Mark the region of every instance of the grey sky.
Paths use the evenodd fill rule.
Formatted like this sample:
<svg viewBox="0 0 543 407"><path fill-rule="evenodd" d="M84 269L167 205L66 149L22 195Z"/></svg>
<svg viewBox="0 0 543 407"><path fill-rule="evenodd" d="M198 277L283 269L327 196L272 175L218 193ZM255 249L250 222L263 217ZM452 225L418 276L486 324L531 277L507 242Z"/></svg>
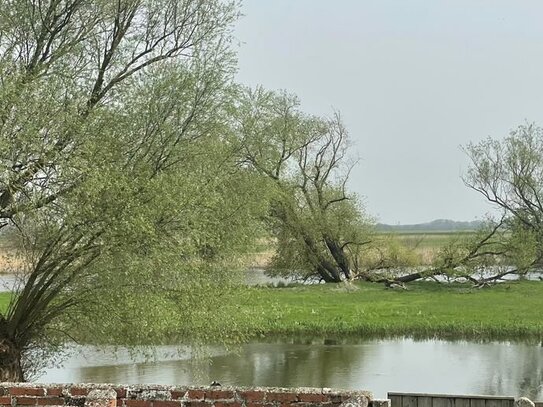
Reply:
<svg viewBox="0 0 543 407"><path fill-rule="evenodd" d="M412 0L245 0L242 10L245 15L237 25L236 35L240 42L238 81L252 86L260 84L269 89L286 89L300 96L305 112L329 115L333 108L341 112L361 160L352 175L350 188L364 197L368 211L386 223L417 223L439 218L470 220L481 217L492 208L477 194L464 186L460 177L467 167L467 160L459 146L491 136L502 139L513 128L527 120L543 125L543 1Z"/></svg>

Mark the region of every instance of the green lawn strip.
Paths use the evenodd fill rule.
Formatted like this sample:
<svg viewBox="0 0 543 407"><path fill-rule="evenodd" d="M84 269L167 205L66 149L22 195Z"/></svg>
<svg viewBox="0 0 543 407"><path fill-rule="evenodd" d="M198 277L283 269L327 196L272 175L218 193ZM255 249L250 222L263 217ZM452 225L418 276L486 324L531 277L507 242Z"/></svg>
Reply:
<svg viewBox="0 0 543 407"><path fill-rule="evenodd" d="M409 290L389 290L380 285L364 283L357 285L359 290L351 291L328 285L273 289L267 288L255 289L242 306L252 329L262 335L277 334L349 334L353 335L443 337L490 339L537 338L543 336L543 324L540 316L543 309L543 282L516 282L485 289L473 289L467 285L446 286L433 283L419 283L409 285Z"/></svg>
<svg viewBox="0 0 543 407"><path fill-rule="evenodd" d="M9 292L0 292L0 311L3 313L7 310L11 296L11 293Z"/></svg>
<svg viewBox="0 0 543 407"><path fill-rule="evenodd" d="M241 295L235 318L229 321L254 337L274 335L298 335L319 336L324 335L382 337L408 336L418 338L429 338L433 337L457 339L532 339L541 340L543 336L543 282L507 282L491 288L475 289L468 285L421 282L408 285L408 290L385 289L381 284L362 283L356 284L356 290L346 289L343 284L276 288L252 288L244 291L245 295ZM6 311L11 293L0 293L0 310Z"/></svg>

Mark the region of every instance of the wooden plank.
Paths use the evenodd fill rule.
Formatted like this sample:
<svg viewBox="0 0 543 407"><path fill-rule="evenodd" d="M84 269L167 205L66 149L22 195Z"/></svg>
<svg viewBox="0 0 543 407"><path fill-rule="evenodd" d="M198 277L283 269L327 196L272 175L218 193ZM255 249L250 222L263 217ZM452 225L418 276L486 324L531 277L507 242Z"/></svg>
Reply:
<svg viewBox="0 0 543 407"><path fill-rule="evenodd" d="M455 397L453 403L454 407L471 407L470 399L468 398L459 397Z"/></svg>
<svg viewBox="0 0 543 407"><path fill-rule="evenodd" d="M486 407L502 407L502 402L503 400L488 399L486 402Z"/></svg>
<svg viewBox="0 0 543 407"><path fill-rule="evenodd" d="M486 401L484 398L480 397L472 397L474 398L470 398L470 407L486 407Z"/></svg>
<svg viewBox="0 0 543 407"><path fill-rule="evenodd" d="M418 407L432 407L432 402L433 398L429 396L424 396L424 395L418 397Z"/></svg>
<svg viewBox="0 0 543 407"><path fill-rule="evenodd" d="M402 396L389 393L388 392L387 398L391 400L391 407L402 407Z"/></svg>
<svg viewBox="0 0 543 407"><path fill-rule="evenodd" d="M401 406L404 407L418 407L418 398L417 396L413 396L409 395L407 396L403 396L402 398L402 402Z"/></svg>
<svg viewBox="0 0 543 407"><path fill-rule="evenodd" d="M446 398L452 398L456 399L458 398L475 399L490 400L488 399L497 400L505 400L514 401L514 397L504 396L477 395L457 395L433 393L409 393L389 392L388 394L389 398L394 395L401 396L431 397ZM543 406L538 407L543 407Z"/></svg>
<svg viewBox="0 0 543 407"><path fill-rule="evenodd" d="M450 397L436 397L432 398L432 407L453 407L453 399Z"/></svg>

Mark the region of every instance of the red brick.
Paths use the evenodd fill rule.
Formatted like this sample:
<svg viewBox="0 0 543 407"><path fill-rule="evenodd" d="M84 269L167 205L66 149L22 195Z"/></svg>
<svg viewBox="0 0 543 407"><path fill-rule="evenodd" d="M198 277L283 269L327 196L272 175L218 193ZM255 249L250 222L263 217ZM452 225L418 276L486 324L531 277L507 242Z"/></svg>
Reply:
<svg viewBox="0 0 543 407"><path fill-rule="evenodd" d="M19 405L36 405L37 403L37 398L25 397L17 397L16 400L16 404Z"/></svg>
<svg viewBox="0 0 543 407"><path fill-rule="evenodd" d="M327 400L327 398L325 395L316 393L299 393L298 395L298 399L300 402L321 403Z"/></svg>
<svg viewBox="0 0 543 407"><path fill-rule="evenodd" d="M238 393L242 399L246 400L247 402L258 401L263 401L265 398L266 393L261 391L244 391Z"/></svg>
<svg viewBox="0 0 543 407"><path fill-rule="evenodd" d="M206 400L212 400L210 401L216 400L233 399L234 397L234 392L230 391L222 390L210 390L212 391L207 391L205 392L205 396Z"/></svg>
<svg viewBox="0 0 543 407"><path fill-rule="evenodd" d="M22 396L44 396L46 391L42 388L26 387L13 387L9 389L9 391L11 395Z"/></svg>
<svg viewBox="0 0 543 407"><path fill-rule="evenodd" d="M9 396L1 396L0 399L0 404L3 405L11 405L11 397Z"/></svg>
<svg viewBox="0 0 543 407"><path fill-rule="evenodd" d="M297 401L297 395L294 393L275 393L269 392L271 393L267 393L266 398L267 401L286 402L293 402Z"/></svg>
<svg viewBox="0 0 543 407"><path fill-rule="evenodd" d="M164 401L161 400L157 401L153 401L153 407L181 407L181 401Z"/></svg>
<svg viewBox="0 0 543 407"><path fill-rule="evenodd" d="M116 391L117 397L118 398L126 398L127 392L128 391L124 388L115 388L114 390Z"/></svg>
<svg viewBox="0 0 543 407"><path fill-rule="evenodd" d="M64 398L58 397L49 397L45 398L38 398L37 400L37 404L40 405L64 405Z"/></svg>
<svg viewBox="0 0 543 407"><path fill-rule="evenodd" d="M241 405L239 402L231 401L221 401L213 403L214 407L241 407Z"/></svg>
<svg viewBox="0 0 543 407"><path fill-rule="evenodd" d="M136 400L128 399L123 403L128 407L152 407L152 401L148 400Z"/></svg>
<svg viewBox="0 0 543 407"><path fill-rule="evenodd" d="M73 396L84 396L88 395L89 389L77 387L74 387L70 388L70 394Z"/></svg>
<svg viewBox="0 0 543 407"><path fill-rule="evenodd" d="M61 388L47 388L46 391L47 395L50 396L62 396L63 389Z"/></svg>
<svg viewBox="0 0 543 407"><path fill-rule="evenodd" d="M187 392L185 391L172 390L171 393L171 398L175 400L175 399L179 399L184 397Z"/></svg>
<svg viewBox="0 0 543 407"><path fill-rule="evenodd" d="M209 403L204 401L188 401L183 404L187 407L209 407L213 406Z"/></svg>
<svg viewBox="0 0 543 407"><path fill-rule="evenodd" d="M203 400L206 394L205 391L201 390L193 389L189 389L186 394L189 400ZM172 397L173 399L173 395L172 393Z"/></svg>

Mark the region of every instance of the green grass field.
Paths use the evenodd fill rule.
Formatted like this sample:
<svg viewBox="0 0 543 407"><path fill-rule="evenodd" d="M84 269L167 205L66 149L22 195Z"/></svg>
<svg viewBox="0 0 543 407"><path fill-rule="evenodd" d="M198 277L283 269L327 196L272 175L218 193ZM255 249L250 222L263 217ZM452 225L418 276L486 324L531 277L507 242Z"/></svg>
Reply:
<svg viewBox="0 0 543 407"><path fill-rule="evenodd" d="M474 289L467 285L442 285L431 282L422 282L410 285L408 290L391 290L377 284L366 283L356 284L356 289L348 289L341 285L336 287L325 285L288 288L268 288L254 289L249 297L240 307L248 319L252 331L260 335L306 334L311 335L326 335L330 334L387 337L399 336L486 339L539 339L543 337L543 320L540 315L543 310L543 282L510 282L487 289Z"/></svg>
<svg viewBox="0 0 543 407"><path fill-rule="evenodd" d="M4 312L6 311L10 301L11 295L10 293L9 293L4 292L0 293L0 311Z"/></svg>
<svg viewBox="0 0 543 407"><path fill-rule="evenodd" d="M263 337L288 335L321 336L393 337L406 336L417 338L439 338L489 340L500 339L543 341L543 283L538 281L506 282L490 288L477 289L465 284L440 284L433 282L410 283L407 290L386 289L383 285L367 283L286 287L282 288L252 288L244 290L240 293L234 319L227 322L252 337ZM0 309L6 310L10 293L0 293Z"/></svg>

